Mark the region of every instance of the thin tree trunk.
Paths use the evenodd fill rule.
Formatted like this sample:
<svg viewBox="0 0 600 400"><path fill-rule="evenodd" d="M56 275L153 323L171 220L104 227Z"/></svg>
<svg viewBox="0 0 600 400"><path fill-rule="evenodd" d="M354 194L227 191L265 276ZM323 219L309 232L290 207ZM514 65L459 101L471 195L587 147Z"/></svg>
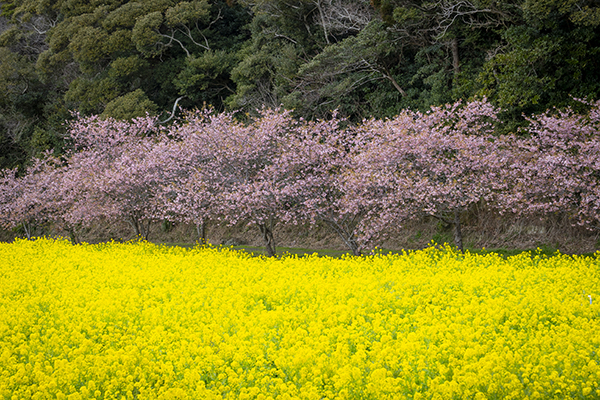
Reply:
<svg viewBox="0 0 600 400"><path fill-rule="evenodd" d="M266 252L269 257L274 257L276 254L276 250L275 243L272 230L272 224L262 223L258 225L264 241L265 247Z"/></svg>
<svg viewBox="0 0 600 400"><path fill-rule="evenodd" d="M453 67L455 78L460 72L460 62L459 51L458 40L457 38L453 38L450 44L452 53L453 63Z"/></svg>
<svg viewBox="0 0 600 400"><path fill-rule="evenodd" d="M31 240L32 238L32 227L28 222L24 222L23 225L24 230L26 234L28 240Z"/></svg>
<svg viewBox="0 0 600 400"><path fill-rule="evenodd" d="M149 237L150 229L151 225L151 221L149 220L144 223L143 221L141 222L142 232L143 239L147 241Z"/></svg>
<svg viewBox="0 0 600 400"><path fill-rule="evenodd" d="M131 216L128 222L129 222L132 227L134 230L135 236L138 237L141 235L140 229L139 222L134 216Z"/></svg>
<svg viewBox="0 0 600 400"><path fill-rule="evenodd" d="M150 230L151 221L148 221L145 223L135 216L131 216L128 221L133 228L135 233L136 238L141 238L148 241Z"/></svg>
<svg viewBox="0 0 600 400"><path fill-rule="evenodd" d="M327 24L324 17L323 10L321 5L320 0L317 0L315 3L318 9L321 20L322 25L325 39L327 44L329 45L330 43L328 36L327 25L325 24Z"/></svg>
<svg viewBox="0 0 600 400"><path fill-rule="evenodd" d="M198 237L198 242L203 245L207 244L206 235L206 229L207 229L206 225L206 221L203 220L201 224L196 224L196 226Z"/></svg>
<svg viewBox="0 0 600 400"><path fill-rule="evenodd" d="M325 221L340 237L347 246L352 252L354 256L359 256L362 254L359 247L358 243L356 241L352 232L350 232L335 221L330 219L326 219Z"/></svg>
<svg viewBox="0 0 600 400"><path fill-rule="evenodd" d="M396 89L401 95L402 97L406 97L407 95L406 93L394 78L389 71L390 70L384 69L386 70L381 71L384 77L389 80Z"/></svg>
<svg viewBox="0 0 600 400"><path fill-rule="evenodd" d="M79 241L76 233L75 228L71 227L67 228L70 240L73 245L78 244L79 244Z"/></svg>
<svg viewBox="0 0 600 400"><path fill-rule="evenodd" d="M460 213L459 211L455 211L454 216L453 226L454 236L454 241L457 248L460 252L464 253L462 237L461 225L460 220Z"/></svg>

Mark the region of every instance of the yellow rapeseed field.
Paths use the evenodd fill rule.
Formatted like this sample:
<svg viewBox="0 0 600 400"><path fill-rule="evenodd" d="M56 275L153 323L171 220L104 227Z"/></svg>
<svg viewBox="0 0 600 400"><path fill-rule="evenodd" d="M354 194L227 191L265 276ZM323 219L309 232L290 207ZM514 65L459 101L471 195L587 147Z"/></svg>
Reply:
<svg viewBox="0 0 600 400"><path fill-rule="evenodd" d="M495 399L600 399L600 257L538 256L524 254L506 259L496 255L458 254L449 249L429 249L397 255L339 259L312 257L255 258L227 249L205 248L186 249L162 247L147 243L75 245L60 240L42 239L0 245L0 399Z"/></svg>

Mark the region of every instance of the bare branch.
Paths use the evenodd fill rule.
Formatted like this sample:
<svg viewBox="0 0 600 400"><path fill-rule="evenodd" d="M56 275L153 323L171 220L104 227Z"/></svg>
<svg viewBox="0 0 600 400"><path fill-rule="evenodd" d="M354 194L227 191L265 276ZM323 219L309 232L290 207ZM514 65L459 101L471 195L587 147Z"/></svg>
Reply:
<svg viewBox="0 0 600 400"><path fill-rule="evenodd" d="M295 44L297 44L297 41L293 39L288 36L281 34L277 32L272 29L264 29L263 32L264 33L268 35L271 35L276 38L283 38Z"/></svg>
<svg viewBox="0 0 600 400"><path fill-rule="evenodd" d="M40 35L44 35L52 28L56 27L57 19L53 20L41 15L37 15L24 25L32 29Z"/></svg>
<svg viewBox="0 0 600 400"><path fill-rule="evenodd" d="M325 33L345 35L349 33L359 33L375 16L373 10L368 1L328 0L314 0L315 5L319 8L319 20L317 22L323 29Z"/></svg>
<svg viewBox="0 0 600 400"><path fill-rule="evenodd" d="M466 0L453 1L449 0L443 0L432 4L428 10L438 9L438 24L435 29L436 33L436 40L441 39L447 32L450 27L459 19L465 24L473 28L478 28L492 26L498 26L505 17L504 13L498 10L490 8L479 8L470 1Z"/></svg>
<svg viewBox="0 0 600 400"><path fill-rule="evenodd" d="M177 98L174 104L170 117L163 121L158 122L161 124L164 124L170 121L174 117L178 102L186 96L182 96L178 98Z"/></svg>
<svg viewBox="0 0 600 400"><path fill-rule="evenodd" d="M210 22L207 28L210 29L214 23L215 23L220 19L222 19L222 7L219 7L219 11L218 14L215 19Z"/></svg>
<svg viewBox="0 0 600 400"><path fill-rule="evenodd" d="M191 31L188 26L182 25L185 30L185 32L180 29L177 30L186 36L191 40L193 44L206 50L209 51L211 50L207 39L202 33L200 30L198 30L200 34L204 40L205 44L204 45L197 42L195 40L192 35Z"/></svg>
<svg viewBox="0 0 600 400"><path fill-rule="evenodd" d="M169 47L170 47L173 41L177 42L180 46L186 53L187 57L191 57L191 54L183 44L183 43L174 37L175 33L174 30L171 30L171 34L170 36L159 32L161 36L169 39L169 43L168 43L164 46Z"/></svg>

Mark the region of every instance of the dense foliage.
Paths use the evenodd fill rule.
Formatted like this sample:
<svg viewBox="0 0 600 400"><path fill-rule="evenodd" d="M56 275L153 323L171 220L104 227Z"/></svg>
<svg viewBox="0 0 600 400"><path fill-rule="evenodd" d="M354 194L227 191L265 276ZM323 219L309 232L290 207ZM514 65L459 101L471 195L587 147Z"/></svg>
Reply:
<svg viewBox="0 0 600 400"><path fill-rule="evenodd" d="M514 0L503 2L481 0L428 2L404 0L254 0L225 1L221 0L78 1L62 0L9 0L0 2L0 168L19 166L48 148L61 152L65 130L62 124L74 110L83 115L99 114L119 119L145 116L146 112L168 120L176 104L186 109L211 105L220 111L240 109L252 113L263 106L292 108L296 116L310 119L327 117L334 108L355 123L364 118L394 117L404 109L422 110L482 94L502 109L507 133L523 122L521 115L542 112L551 107L573 105L570 96L598 99L600 92L600 7L592 0Z"/></svg>
<svg viewBox="0 0 600 400"><path fill-rule="evenodd" d="M51 223L67 231L75 241L80 227L128 220L135 234L147 238L157 221L196 224L201 237L206 223L249 224L259 228L268 254L275 255L275 230L279 222L290 224L323 222L336 232L355 255L367 246L381 245L382 239L401 230L406 221L432 217L453 228L456 248L463 250L461 225L466 213L474 207L485 207L489 213L566 217L569 222L596 231L600 228L600 104L581 101L592 110L582 115L569 110L558 113L533 115L519 134L496 135L499 111L485 100L434 107L427 112L405 111L391 120L372 119L349 125L338 116L316 121L294 119L289 111L262 109L242 123L231 113L208 110L191 112L168 127L160 125L156 117L145 116L128 121L83 116L69 123L69 149L61 158L47 152L20 176L16 168L0 174L0 224L9 229L21 229L30 238L35 228Z"/></svg>
<svg viewBox="0 0 600 400"><path fill-rule="evenodd" d="M68 242L40 239L0 245L0 398L65 399L417 399L600 399L599 306L600 277L598 257L538 256L523 254L505 259L497 255L465 255L433 248L397 255L337 259L314 257L255 258L226 249L200 248L190 249L158 247L149 243L72 245Z"/></svg>

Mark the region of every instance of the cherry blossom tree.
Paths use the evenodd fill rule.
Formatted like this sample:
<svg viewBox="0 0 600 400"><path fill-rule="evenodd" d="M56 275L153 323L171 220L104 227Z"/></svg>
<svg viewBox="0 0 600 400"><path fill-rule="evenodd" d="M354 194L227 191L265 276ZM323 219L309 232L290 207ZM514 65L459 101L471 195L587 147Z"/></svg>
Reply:
<svg viewBox="0 0 600 400"><path fill-rule="evenodd" d="M258 117L249 124L239 124L232 126L231 134L223 136L227 144L222 148L224 159L227 160L225 173L227 185L221 196L221 213L229 223L234 224L241 220L257 226L261 233L268 256L276 255L276 246L273 229L280 220L290 220L290 208L294 204L293 193L281 191L288 177L285 171L274 166L279 158L285 153L290 151L287 138L295 123L289 111L263 109Z"/></svg>
<svg viewBox="0 0 600 400"><path fill-rule="evenodd" d="M503 196L505 209L516 213L541 215L564 214L572 218L573 222L591 229L600 229L600 134L600 102L591 102L580 100L591 108L587 114L579 114L568 108L564 110L554 110L528 118L529 126L521 131L521 138L513 137L514 150L511 169L507 169L507 175L512 183L512 189Z"/></svg>
<svg viewBox="0 0 600 400"><path fill-rule="evenodd" d="M57 204L54 202L52 188L56 181L58 160L49 153L45 153L42 158L34 159L32 165L26 169L24 175L18 177L16 169L3 171L0 182L0 223L4 228L12 229L22 227L28 240L32 238L34 230L50 222L57 213Z"/></svg>
<svg viewBox="0 0 600 400"><path fill-rule="evenodd" d="M236 121L233 114L226 113L218 114L206 110L188 114L184 122L173 127L171 135L174 139L172 152L179 154L180 172L166 191L167 206L172 217L199 224L210 218L221 218L231 224L244 221L257 226L261 233L268 255L275 255L274 228L278 222L295 223L324 221L338 233L355 253L359 253L353 234L353 226L358 218L345 212L340 201L342 197L340 173L346 160L346 151L342 145L344 133L336 117L326 121L310 122L293 119L288 111L262 109L258 117L245 124Z"/></svg>
<svg viewBox="0 0 600 400"><path fill-rule="evenodd" d="M9 228L12 222L10 217L12 212L11 205L15 196L13 195L17 181L16 177L17 169L7 169L1 171L0 178L0 226Z"/></svg>
<svg viewBox="0 0 600 400"><path fill-rule="evenodd" d="M155 153L163 157L162 165L171 165L171 180L164 185L160 194L164 208L164 217L168 220L194 224L197 228L199 240L206 243L206 225L210 219L216 220L223 217L223 208L220 204L224 191L233 183L230 165L232 157L240 146L234 142L244 126L236 122L232 113L216 114L214 110L206 109L186 113L184 117L170 128L168 135L171 140L162 142Z"/></svg>
<svg viewBox="0 0 600 400"><path fill-rule="evenodd" d="M74 148L68 155L68 161L65 173L61 182L63 193L76 193L68 209L65 209L64 218L68 223L89 225L91 222L105 219L110 221L121 220L127 221L132 227L136 235L147 239L151 224L160 219L162 206L156 201L157 194L166 179L165 170L152 156L155 143L162 133L155 117L137 118L131 121L119 121L112 119L103 119L95 117L79 118L69 125L69 133Z"/></svg>
<svg viewBox="0 0 600 400"><path fill-rule="evenodd" d="M167 130L150 117L124 121L96 117L76 118L69 126L71 148L61 160L49 154L35 161L20 177L15 169L3 171L0 177L0 224L8 229L22 226L27 237L33 236L33 227L52 222L74 235L77 226L90 226L94 221L129 221L136 235L147 238L152 224L163 219L196 224L202 241L207 220L222 221L232 225L242 222L258 227L269 256L277 254L274 231L277 223L323 222L335 231L354 254L402 226L407 220L431 216L453 228L455 246L462 251L461 218L473 205L481 203L512 213L545 215L565 212L576 223L591 229L600 229L600 102L581 101L591 109L584 115L569 109L529 117L529 125L520 135L494 136L498 110L485 100L435 107L424 113L406 110L391 120L372 119L346 128L346 121L337 117L311 122L293 118L290 111L263 109L243 122L233 113L217 113L212 110L191 111Z"/></svg>
<svg viewBox="0 0 600 400"><path fill-rule="evenodd" d="M294 199L293 206L287 210L296 221L323 222L338 235L354 255L360 255L362 247L356 236L356 228L361 221L364 213L364 209L349 209L344 201L346 194L346 174L349 170L349 155L353 145L348 130L341 127L345 121L334 114L331 119L312 122L301 121L289 136L288 149L272 168L278 170L282 177L282 191L290 199Z"/></svg>
<svg viewBox="0 0 600 400"><path fill-rule="evenodd" d="M360 224L357 228L358 239L364 245L381 240L389 232L400 227L404 221L413 218L416 208L411 202L410 194L411 182L404 176L396 173L398 169L396 158L399 154L390 139L398 139L403 130L407 130L414 125L414 113L405 111L393 120L367 120L352 129L354 136L352 150L349 155L349 166L346 171L344 180L345 194L343 198L343 209L356 215L363 215Z"/></svg>
<svg viewBox="0 0 600 400"><path fill-rule="evenodd" d="M408 219L425 216L432 216L453 228L455 245L462 251L461 215L473 205L481 201L490 201L503 187L501 150L497 146L493 133L497 112L486 100L470 102L463 106L459 103L442 107L435 107L426 113L405 111L396 118L386 121L369 121L359 132L360 150L354 157L354 176L350 181L353 206L377 204L378 215L371 214L371 223L365 225L365 235L370 238L388 226L399 226Z"/></svg>
<svg viewBox="0 0 600 400"><path fill-rule="evenodd" d="M291 203L281 191L281 185L286 176L284 171L272 167L284 153L290 151L286 146L287 137L296 123L288 111L262 109L258 116L245 123L236 120L234 113L216 113L212 110L205 110L188 113L183 121L173 126L169 134L173 139L168 151L172 154L177 154L177 172L172 175L173 180L164 187L163 193L168 217L202 226L210 219L220 219L232 225L243 222L256 226L261 233L267 254L272 257L276 252L273 230L278 221L285 219L289 220L287 212Z"/></svg>

